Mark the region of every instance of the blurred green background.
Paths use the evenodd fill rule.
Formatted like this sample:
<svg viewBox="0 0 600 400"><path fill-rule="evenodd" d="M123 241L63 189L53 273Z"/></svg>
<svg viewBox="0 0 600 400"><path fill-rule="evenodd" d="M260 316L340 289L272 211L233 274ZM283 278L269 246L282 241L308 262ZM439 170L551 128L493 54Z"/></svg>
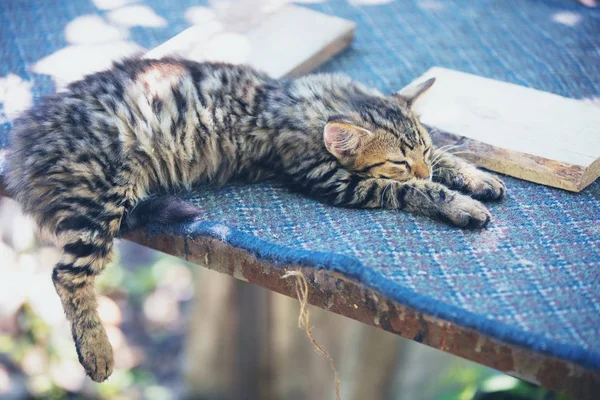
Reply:
<svg viewBox="0 0 600 400"><path fill-rule="evenodd" d="M179 398L232 399L325 399L334 398L333 381L327 360L315 351L296 323L298 305L296 301L125 241L119 243L112 265L98 278L99 310L114 349L116 369L108 382L97 384L88 379L78 362L67 323L50 279L51 270L58 257L56 250L37 242L31 223L21 215L17 204L5 198L0 203L0 398L75 399L80 398L127 399L174 399ZM554 393L459 358L336 315L311 307L314 336L332 353L340 374L343 399L566 399ZM252 328L240 322L249 302L250 309L265 310Z"/></svg>

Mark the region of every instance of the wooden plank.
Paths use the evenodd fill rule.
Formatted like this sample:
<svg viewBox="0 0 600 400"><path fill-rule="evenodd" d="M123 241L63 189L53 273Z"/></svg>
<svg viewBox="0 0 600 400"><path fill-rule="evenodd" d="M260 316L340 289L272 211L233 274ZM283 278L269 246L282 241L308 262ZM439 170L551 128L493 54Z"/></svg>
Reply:
<svg viewBox="0 0 600 400"><path fill-rule="evenodd" d="M155 236L143 231L129 233L125 239L174 256L207 268L291 297L296 298L294 280L282 278L288 269L302 270L310 283L308 303L344 316L501 371L513 376L574 397L589 400L596 399L600 389L600 371L587 368L555 357L491 338L476 331L436 317L422 313L381 296L380 294L336 273L291 265L277 267L269 262L259 260L250 253L213 238L206 237L194 238L164 234ZM190 340L205 327L205 319L193 312L194 319L190 323ZM208 350L205 346L197 349L188 347L186 360L197 360ZM207 387L220 392L225 390L230 377L225 377ZM2 178L0 174L0 196L8 196ZM213 315L224 310L219 306L206 312ZM218 333L221 329L211 329L208 336ZM228 370L232 367L218 366L218 371ZM189 373L198 369L187 367ZM210 376L212 372L208 372L201 376ZM303 340L305 334L298 330ZM230 339L221 341L231 343Z"/></svg>
<svg viewBox="0 0 600 400"><path fill-rule="evenodd" d="M576 364L525 348L491 338L471 329L422 313L386 298L374 291L339 274L291 265L277 267L265 261L259 260L249 253L216 239L207 237L193 238L169 235L152 236L144 231L130 233L126 238L140 244L178 257L188 261L285 295L296 298L294 279L282 279L287 269L302 270L309 282L309 303L344 316L487 366L550 389L582 399L595 399L600 390L600 371L585 368ZM334 349L324 342L325 346L335 354Z"/></svg>
<svg viewBox="0 0 600 400"><path fill-rule="evenodd" d="M192 27L147 53L146 58L157 58L169 55L174 55L197 61L222 61L249 65L263 71L276 78L287 76L294 76L310 72L348 46L352 40L355 27L353 22L300 7L290 5L268 15L261 23L250 28L245 32L229 32L219 21L213 20Z"/></svg>
<svg viewBox="0 0 600 400"><path fill-rule="evenodd" d="M600 107L590 102L566 98L553 94L435 66L414 81L417 83L436 76L436 82L430 90L415 102L414 109L421 117L423 123L433 128L434 141L437 145L454 144L461 146L454 151L484 168L538 183L577 192L582 190L600 176Z"/></svg>

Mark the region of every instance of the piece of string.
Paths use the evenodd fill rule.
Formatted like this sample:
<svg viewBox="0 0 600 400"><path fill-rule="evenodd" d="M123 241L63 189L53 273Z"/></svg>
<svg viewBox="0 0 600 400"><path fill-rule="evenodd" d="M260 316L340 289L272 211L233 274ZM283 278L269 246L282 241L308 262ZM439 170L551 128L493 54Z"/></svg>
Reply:
<svg viewBox="0 0 600 400"><path fill-rule="evenodd" d="M335 389L336 395L336 400L340 400L340 385L338 373L335 367L333 358L331 356L321 345L319 345L313 336L310 324L310 315L308 307L308 284L304 274L300 271L287 271L282 277L283 280L294 276L297 278L295 288L298 300L300 304L300 311L298 319L298 324L299 328L304 330L309 339L317 350L328 359L332 370L334 374Z"/></svg>

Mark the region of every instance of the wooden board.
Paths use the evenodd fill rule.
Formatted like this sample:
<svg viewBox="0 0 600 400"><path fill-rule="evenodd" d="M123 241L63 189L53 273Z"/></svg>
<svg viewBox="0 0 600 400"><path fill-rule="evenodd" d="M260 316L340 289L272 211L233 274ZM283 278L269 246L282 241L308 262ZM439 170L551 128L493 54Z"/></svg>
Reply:
<svg viewBox="0 0 600 400"><path fill-rule="evenodd" d="M590 102L566 98L553 94L443 68L433 67L414 82L420 82L434 76L437 80L430 90L415 102L414 108L424 124L432 128L432 137L437 146L452 144L461 145L452 151L461 152L461 156L484 168L538 183L577 192L582 190L600 176L600 107Z"/></svg>
<svg viewBox="0 0 600 400"><path fill-rule="evenodd" d="M355 26L353 22L300 7L288 5L277 11L266 16L263 21L244 32L230 32L216 18L190 28L146 54L146 58L157 58L168 55L175 55L197 61L224 61L233 63L246 64L263 71L276 78L287 76L294 76L310 72L348 46L352 42Z"/></svg>
<svg viewBox="0 0 600 400"><path fill-rule="evenodd" d="M476 331L423 313L387 299L380 294L334 272L290 265L275 265L257 259L252 254L223 242L219 239L206 237L193 238L171 235L153 235L143 231L129 233L127 239L210 269L291 297L297 297L294 280L281 278L289 270L301 270L307 278L310 287L308 302L316 306L406 338L484 365L545 387L579 398L593 400L600 391L600 372L523 347L516 346L490 338ZM326 382L327 387L331 388L331 372L327 369L328 365L320 360L326 379L317 383ZM229 322L235 321L236 315L223 313L222 318ZM342 375L342 390L353 384ZM222 377L215 384L232 382L231 377ZM345 364L335 362L343 375ZM323 345L332 351L336 348L324 341ZM227 352L236 350L226 349L221 357L228 357ZM297 337L298 342L306 342L306 337ZM319 396L312 399L333 398L330 396ZM223 332L225 343L230 332ZM228 299L230 305L236 299ZM352 396L341 396L346 400ZM334 352L334 360L339 357ZM297 338L287 337L291 341ZM363 362L369 357L363 356ZM198 380L204 376L195 376ZM401 351L401 356L407 355Z"/></svg>

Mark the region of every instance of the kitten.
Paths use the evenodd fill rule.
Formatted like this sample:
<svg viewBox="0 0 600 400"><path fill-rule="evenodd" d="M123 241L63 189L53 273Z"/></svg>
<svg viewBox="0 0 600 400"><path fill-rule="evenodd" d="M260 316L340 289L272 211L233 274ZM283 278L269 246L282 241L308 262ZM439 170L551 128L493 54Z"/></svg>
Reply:
<svg viewBox="0 0 600 400"><path fill-rule="evenodd" d="M272 177L307 195L331 205L349 207L399 209L440 219L457 226L480 228L490 222L490 213L478 200L503 198L506 188L500 180L451 155L433 149L429 135L410 109L412 102L433 84L432 79L406 93L387 96L338 75L314 75L292 80L276 80L247 67L213 63L200 63L171 59L154 60L129 60L70 85L67 90L47 97L18 120L14 128L7 177L9 191L44 232L49 233L63 253L51 276L70 322L80 362L93 380L101 382L111 374L113 366L112 349L98 316L93 280L106 266L124 217L140 201L159 191L188 189L194 184L208 182L220 184L236 178L252 183Z"/></svg>

